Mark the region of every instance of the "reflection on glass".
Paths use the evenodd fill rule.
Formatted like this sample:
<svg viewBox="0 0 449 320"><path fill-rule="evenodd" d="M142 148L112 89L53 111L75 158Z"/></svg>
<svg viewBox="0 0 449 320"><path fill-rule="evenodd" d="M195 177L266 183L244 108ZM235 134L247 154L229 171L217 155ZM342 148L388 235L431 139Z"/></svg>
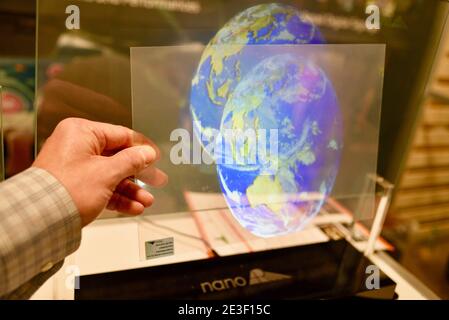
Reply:
<svg viewBox="0 0 449 320"><path fill-rule="evenodd" d="M2 122L4 153L4 173L6 178L10 177L28 168L32 163L34 154L33 153L34 138L33 128L34 120L33 105L35 85L35 63L33 59L17 58L0 58L0 83L3 87L2 94Z"/></svg>

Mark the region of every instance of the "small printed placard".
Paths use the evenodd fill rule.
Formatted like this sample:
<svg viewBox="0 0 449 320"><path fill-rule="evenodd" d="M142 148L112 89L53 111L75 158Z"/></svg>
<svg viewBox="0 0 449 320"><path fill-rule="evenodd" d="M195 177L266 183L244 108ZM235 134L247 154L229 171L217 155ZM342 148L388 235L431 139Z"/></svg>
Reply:
<svg viewBox="0 0 449 320"><path fill-rule="evenodd" d="M148 241L145 244L146 259L152 259L167 256L173 255L174 253L174 240L171 236L171 238L160 239L156 240Z"/></svg>

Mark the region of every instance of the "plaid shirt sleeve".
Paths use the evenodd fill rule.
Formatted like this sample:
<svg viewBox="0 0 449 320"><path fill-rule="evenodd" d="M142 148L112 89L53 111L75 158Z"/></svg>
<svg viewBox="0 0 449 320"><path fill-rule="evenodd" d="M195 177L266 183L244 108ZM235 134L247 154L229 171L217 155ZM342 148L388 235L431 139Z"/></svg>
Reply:
<svg viewBox="0 0 449 320"><path fill-rule="evenodd" d="M69 194L62 184L47 171L33 167L20 174L0 184L0 297L7 298L28 298L47 279L61 267L63 259L78 248L81 240L81 221L78 211Z"/></svg>

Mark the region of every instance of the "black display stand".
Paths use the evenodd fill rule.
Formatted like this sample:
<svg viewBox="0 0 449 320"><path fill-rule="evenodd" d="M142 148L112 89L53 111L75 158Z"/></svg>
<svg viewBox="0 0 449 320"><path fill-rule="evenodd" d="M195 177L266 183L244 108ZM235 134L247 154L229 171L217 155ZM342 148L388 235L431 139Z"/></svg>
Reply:
<svg viewBox="0 0 449 320"><path fill-rule="evenodd" d="M379 285L376 289L376 283L372 278L376 276L375 265L345 240L337 240L323 243L224 257L137 269L85 276L80 277L80 289L75 291L75 300L88 299L232 299L328 299L355 298L394 299L396 284L379 270Z"/></svg>

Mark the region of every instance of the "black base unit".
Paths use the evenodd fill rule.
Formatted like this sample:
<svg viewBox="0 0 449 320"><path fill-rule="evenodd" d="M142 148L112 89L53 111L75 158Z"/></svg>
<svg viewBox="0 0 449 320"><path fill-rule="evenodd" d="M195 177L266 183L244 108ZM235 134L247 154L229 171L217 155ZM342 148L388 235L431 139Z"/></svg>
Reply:
<svg viewBox="0 0 449 320"><path fill-rule="evenodd" d="M75 299L197 299L201 300L216 299L340 299L352 298L394 299L396 284L384 274L365 257L344 239L317 244L223 257L144 268L84 276L80 277L80 289L75 291Z"/></svg>

